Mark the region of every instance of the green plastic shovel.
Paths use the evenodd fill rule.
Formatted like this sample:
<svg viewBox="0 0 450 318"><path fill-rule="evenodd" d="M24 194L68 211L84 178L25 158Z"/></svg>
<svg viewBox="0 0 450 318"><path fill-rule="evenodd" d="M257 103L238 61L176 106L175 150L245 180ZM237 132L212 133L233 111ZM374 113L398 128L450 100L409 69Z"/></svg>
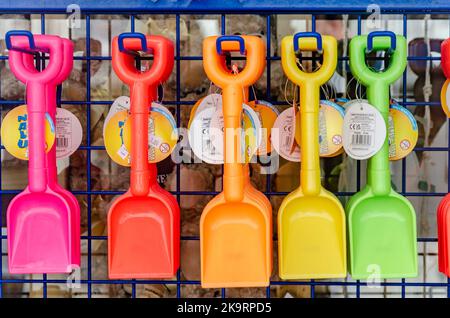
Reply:
<svg viewBox="0 0 450 318"><path fill-rule="evenodd" d="M388 137L379 152L369 159L367 171L367 183L363 190L352 196L347 205L348 223L350 273L354 279L361 279L376 278L380 279L413 277L417 276L417 259L416 218L413 206L407 199L394 191L391 186L391 179L389 167ZM405 69L407 61L407 51L405 38L388 31L376 31L369 34L354 37L350 43L350 66L353 76L367 88L368 101L381 112L386 126L388 122L389 102L389 86L401 76ZM391 53L389 64L386 70L379 72L369 69L366 63L365 52L387 50Z"/></svg>

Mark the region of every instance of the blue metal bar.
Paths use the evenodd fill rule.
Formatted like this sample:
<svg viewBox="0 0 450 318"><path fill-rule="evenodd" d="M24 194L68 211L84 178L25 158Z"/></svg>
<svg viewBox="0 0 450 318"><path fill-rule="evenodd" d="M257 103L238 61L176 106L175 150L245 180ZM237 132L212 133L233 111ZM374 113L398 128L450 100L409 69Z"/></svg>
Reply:
<svg viewBox="0 0 450 318"><path fill-rule="evenodd" d="M169 14L181 13L185 14L229 13L271 13L276 12L277 14L307 12L330 13L340 13L367 12L367 0L333 0L312 2L307 0L286 0L270 1L248 0L244 1L234 0L225 1L203 0L179 0L175 2L171 0L148 1L144 0L99 0L95 1L87 0L78 0L77 3L83 13L160 13ZM66 13L67 7L72 0L56 0L48 1L18 0L13 3L6 1L0 3L0 11L6 12L33 13L39 12L54 13ZM400 12L411 13L423 13L424 10L417 1L403 0L377 0L382 13ZM426 12L441 12L450 10L450 3L446 0L431 0L426 3Z"/></svg>

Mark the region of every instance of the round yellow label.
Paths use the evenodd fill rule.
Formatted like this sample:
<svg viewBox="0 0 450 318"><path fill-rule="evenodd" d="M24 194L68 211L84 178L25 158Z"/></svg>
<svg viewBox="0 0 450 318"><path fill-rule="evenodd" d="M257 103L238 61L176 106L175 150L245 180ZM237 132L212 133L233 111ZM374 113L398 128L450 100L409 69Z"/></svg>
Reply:
<svg viewBox="0 0 450 318"><path fill-rule="evenodd" d="M163 107L153 107L149 117L148 137L149 141L148 158L150 163L157 163L167 158L173 151L178 139L178 132L176 127L176 123L171 113ZM123 128L124 145L127 149L131 149L131 126L130 121L127 121Z"/></svg>
<svg viewBox="0 0 450 318"><path fill-rule="evenodd" d="M402 159L412 152L418 140L418 128L416 120L409 110L404 107L394 103L390 106L388 122L389 159L393 161Z"/></svg>
<svg viewBox="0 0 450 318"><path fill-rule="evenodd" d="M10 154L19 159L28 160L28 120L27 105L22 105L12 109L12 110L7 113L2 122L1 131L1 136L4 147ZM46 113L45 120L45 149L47 153L52 148L55 142L55 128L54 123L50 115Z"/></svg>
<svg viewBox="0 0 450 318"><path fill-rule="evenodd" d="M342 131L344 115L344 111L342 107L336 103L326 100L320 100L319 117L319 141L320 157L334 157L341 154L343 152L342 135ZM295 139L298 145L301 146L300 125L300 112L297 112L295 126Z"/></svg>
<svg viewBox="0 0 450 318"><path fill-rule="evenodd" d="M262 129L260 146L258 147L257 154L260 155L266 155L271 153L273 149L270 141L271 139L271 131L274 124L279 114L278 110L274 106L267 102L263 101L251 101L247 104L256 112L260 120Z"/></svg>
<svg viewBox="0 0 450 318"><path fill-rule="evenodd" d="M123 136L124 126L127 121L129 117L128 110L117 111L113 116L112 115L106 124L104 130L104 141L106 150L111 159L118 164L124 166L131 166L130 155L129 151L124 144L124 138Z"/></svg>
<svg viewBox="0 0 450 318"><path fill-rule="evenodd" d="M440 93L441 102L441 106L446 116L450 118L450 111L449 107L450 99L450 91L449 87L450 81L448 78L443 85L441 89L441 95Z"/></svg>

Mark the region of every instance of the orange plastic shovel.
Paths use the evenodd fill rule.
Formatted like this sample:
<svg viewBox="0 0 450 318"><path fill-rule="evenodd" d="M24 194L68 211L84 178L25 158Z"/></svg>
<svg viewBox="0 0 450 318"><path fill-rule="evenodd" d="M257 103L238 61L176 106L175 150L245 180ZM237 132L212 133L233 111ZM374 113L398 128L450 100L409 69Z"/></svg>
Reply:
<svg viewBox="0 0 450 318"><path fill-rule="evenodd" d="M123 33L118 37L114 37L112 45L112 65L118 77L130 87L131 99L131 164L130 187L129 191L117 199L113 204L108 215L108 248L109 278L169 278L174 276L179 266L179 248L180 214L179 207L174 197L158 185L156 166L148 163L148 139L149 109L152 101L157 99L157 86L168 78L173 68L174 49L171 41L161 36L146 36L140 33ZM134 65L135 59L131 51L135 52L140 50L147 52L153 51L154 60L150 70L143 72L137 71Z"/></svg>
<svg viewBox="0 0 450 318"><path fill-rule="evenodd" d="M214 84L222 88L223 92L223 103L225 159L223 182L223 192L210 201L203 211L200 222L201 270L201 279L202 287L210 288L223 287L252 287L269 285L272 266L271 254L272 250L271 223L266 204L254 193L258 191L250 186L244 172L244 161L241 154L241 141L239 128L241 128L242 104L244 100L245 89L254 83L261 75L265 66L265 46L261 39L255 36L213 36L205 39L203 43L203 58L205 72ZM225 66L222 50L237 51L246 56L246 67L238 74L231 74Z"/></svg>

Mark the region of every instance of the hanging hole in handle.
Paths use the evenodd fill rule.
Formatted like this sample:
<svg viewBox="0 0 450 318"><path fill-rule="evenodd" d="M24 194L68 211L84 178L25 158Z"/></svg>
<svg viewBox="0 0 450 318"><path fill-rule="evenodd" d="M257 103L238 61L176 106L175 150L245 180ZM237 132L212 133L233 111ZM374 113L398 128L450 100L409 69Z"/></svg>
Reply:
<svg viewBox="0 0 450 318"><path fill-rule="evenodd" d="M224 62L226 67L230 73L236 70L240 71L245 68L246 60L246 52L244 39L239 35L228 35L226 36L222 36L217 38L216 43L216 49L218 54L224 58ZM235 51L225 50L222 49L222 42L239 42L239 50Z"/></svg>
<svg viewBox="0 0 450 318"><path fill-rule="evenodd" d="M294 35L293 40L294 51L296 55L297 59L297 65L301 70L305 72L309 72L313 73L319 69L323 62L323 54L322 37L319 33L315 32L299 32ZM315 38L317 42L316 46L316 50L300 50L299 44L300 38Z"/></svg>
<svg viewBox="0 0 450 318"><path fill-rule="evenodd" d="M34 38L32 33L30 31L24 30L11 30L13 31L8 31L5 36L5 41L6 47L7 49L29 54L36 54L40 52L44 52L48 53L47 49L40 48L40 49L35 46ZM16 47L13 47L12 42L11 44L11 37L15 36L23 36L28 38L29 43L29 47L28 49Z"/></svg>
<svg viewBox="0 0 450 318"><path fill-rule="evenodd" d="M374 31L369 33L367 38L366 59L366 64L372 71L377 72L382 72L386 70L389 66L390 56L396 49L396 36L393 32L389 31ZM390 47L381 49L374 49L373 41L375 37L390 37Z"/></svg>

